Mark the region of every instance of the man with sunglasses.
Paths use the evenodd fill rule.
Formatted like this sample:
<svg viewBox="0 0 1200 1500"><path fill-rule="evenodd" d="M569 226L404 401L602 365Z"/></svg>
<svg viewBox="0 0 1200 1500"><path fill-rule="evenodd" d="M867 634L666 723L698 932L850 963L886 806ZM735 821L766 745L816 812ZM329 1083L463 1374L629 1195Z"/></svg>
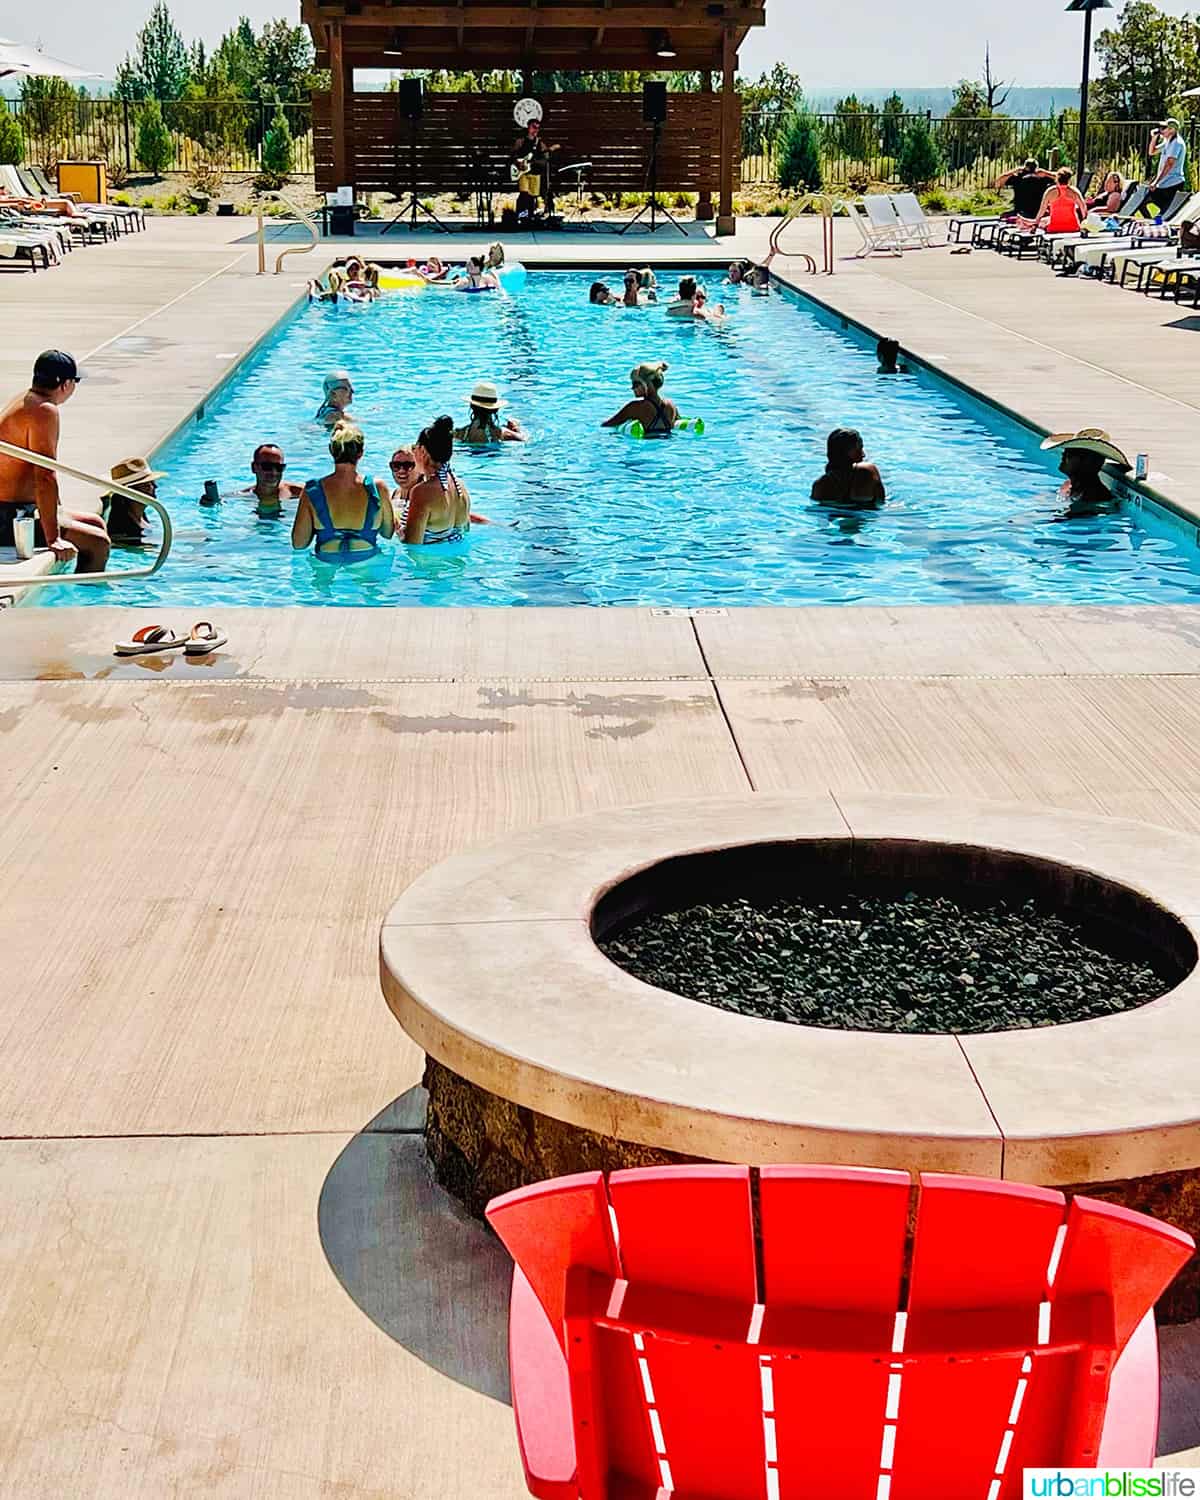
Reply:
<svg viewBox="0 0 1200 1500"><path fill-rule="evenodd" d="M277 444L265 443L256 448L252 457L251 470L255 479L255 484L242 493L256 496L256 509L260 515L275 516L281 514L284 501L297 499L303 491L303 486L290 482L285 482L283 478L286 467L285 455Z"/></svg>

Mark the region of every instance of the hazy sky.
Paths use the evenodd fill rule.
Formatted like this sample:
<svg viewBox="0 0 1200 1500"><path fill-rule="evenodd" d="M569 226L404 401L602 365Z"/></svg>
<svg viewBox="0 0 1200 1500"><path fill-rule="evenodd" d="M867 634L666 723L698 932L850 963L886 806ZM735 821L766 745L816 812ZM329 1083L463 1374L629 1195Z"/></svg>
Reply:
<svg viewBox="0 0 1200 1500"><path fill-rule="evenodd" d="M779 59L788 63L811 90L894 85L901 88L947 86L962 76L979 75L985 43L990 40L996 72L1025 86L1073 84L1078 81L1082 20L1065 12L1059 0L917 0L904 6L879 0L840 0L835 4L796 0L767 0L768 27L752 34L742 52L743 71L755 73ZM25 0L0 0L0 36L42 46L45 51L110 76L150 8L151 0L57 0L35 8ZM171 0L172 10L185 37L201 36L211 43L243 12L256 23L284 13L298 18L298 9L278 0ZM1162 9L1179 14L1189 9L1188 0L1156 0ZM1116 13L1100 12L1097 28Z"/></svg>

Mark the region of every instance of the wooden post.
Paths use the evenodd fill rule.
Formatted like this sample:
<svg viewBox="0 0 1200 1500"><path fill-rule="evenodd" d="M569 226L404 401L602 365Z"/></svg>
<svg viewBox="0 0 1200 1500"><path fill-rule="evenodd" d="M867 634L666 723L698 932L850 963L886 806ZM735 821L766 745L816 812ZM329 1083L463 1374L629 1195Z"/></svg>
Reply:
<svg viewBox="0 0 1200 1500"><path fill-rule="evenodd" d="M346 73L343 48L342 25L337 22L330 22L328 28L329 63L331 78L331 114L333 185L335 189L348 183L347 123L346 112Z"/></svg>
<svg viewBox="0 0 1200 1500"><path fill-rule="evenodd" d="M726 21L722 39L722 75L720 153L720 196L716 230L718 235L732 234L736 232L736 221L733 211L734 153L740 150L740 140L735 139L738 133L736 128L737 104L735 88L736 52L731 24Z"/></svg>
<svg viewBox="0 0 1200 1500"><path fill-rule="evenodd" d="M711 188L702 188L699 192L696 213L697 221L711 221L714 217L714 211ZM711 71L704 69L700 71L700 92L702 96L707 96L710 104L713 92L713 80Z"/></svg>

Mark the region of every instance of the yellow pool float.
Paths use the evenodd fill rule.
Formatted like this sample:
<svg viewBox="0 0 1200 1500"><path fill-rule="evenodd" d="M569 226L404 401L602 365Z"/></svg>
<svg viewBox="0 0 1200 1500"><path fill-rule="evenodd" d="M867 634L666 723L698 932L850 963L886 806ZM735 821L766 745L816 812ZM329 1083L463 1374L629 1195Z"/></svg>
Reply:
<svg viewBox="0 0 1200 1500"><path fill-rule="evenodd" d="M398 271L384 271L380 277L379 284L382 289L391 290L423 288L429 284L424 278L412 272Z"/></svg>

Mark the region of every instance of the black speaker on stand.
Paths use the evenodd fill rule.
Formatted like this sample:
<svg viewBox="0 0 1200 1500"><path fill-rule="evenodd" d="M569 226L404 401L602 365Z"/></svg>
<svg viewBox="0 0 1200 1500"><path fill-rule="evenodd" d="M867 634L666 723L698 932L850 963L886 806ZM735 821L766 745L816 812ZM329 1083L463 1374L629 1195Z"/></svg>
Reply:
<svg viewBox="0 0 1200 1500"><path fill-rule="evenodd" d="M643 122L652 126L652 135L648 178L649 200L617 234L625 234L648 213L650 222L645 227L649 233L657 232L660 217L670 223L675 229L686 237L687 231L657 198L657 170L659 146L663 126L667 119L668 105L666 82L650 80L643 83Z"/></svg>
<svg viewBox="0 0 1200 1500"><path fill-rule="evenodd" d="M409 130L409 195L392 220L382 228L381 234L386 234L407 216L409 229L415 233L418 223L418 213L424 214L442 233L450 233L449 229L418 198L417 148L416 139L418 121L423 117L423 86L421 78L401 78L397 94L398 116L408 120ZM397 159L396 181L399 182L399 163Z"/></svg>

